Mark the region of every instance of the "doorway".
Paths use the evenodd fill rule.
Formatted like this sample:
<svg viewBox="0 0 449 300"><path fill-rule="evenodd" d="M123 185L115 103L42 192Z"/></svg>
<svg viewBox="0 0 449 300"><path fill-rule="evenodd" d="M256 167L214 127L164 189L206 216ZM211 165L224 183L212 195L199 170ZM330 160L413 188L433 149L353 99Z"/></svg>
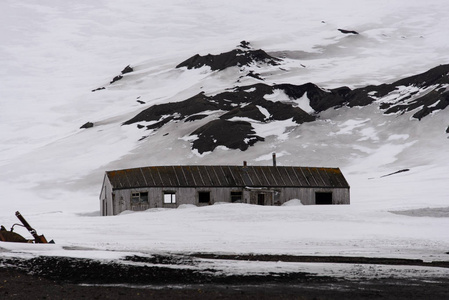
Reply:
<svg viewBox="0 0 449 300"><path fill-rule="evenodd" d="M257 199L257 204L260 205L265 205L265 194L258 194Z"/></svg>
<svg viewBox="0 0 449 300"><path fill-rule="evenodd" d="M210 192L206 191L208 192L198 192L198 202L201 203L210 203Z"/></svg>
<svg viewBox="0 0 449 300"><path fill-rule="evenodd" d="M332 192L316 192L315 195L315 204L320 205L328 205L332 204Z"/></svg>

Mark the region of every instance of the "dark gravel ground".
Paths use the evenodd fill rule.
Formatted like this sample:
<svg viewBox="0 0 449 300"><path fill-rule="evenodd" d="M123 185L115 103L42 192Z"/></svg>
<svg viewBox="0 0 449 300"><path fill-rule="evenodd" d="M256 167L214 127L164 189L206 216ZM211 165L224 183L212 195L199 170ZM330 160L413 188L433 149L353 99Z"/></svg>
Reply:
<svg viewBox="0 0 449 300"><path fill-rule="evenodd" d="M186 266L195 264L195 257L189 256L176 257L168 256L142 257L132 256L120 262L102 261L61 257L39 257L31 259L0 259L0 299L408 299L449 299L449 278L402 279L394 278L387 279L350 281L342 278L320 276L304 273L224 276L212 270L201 270L171 267L175 265ZM284 257L285 261L297 261L307 259L314 261L322 261L326 258L298 257ZM240 257L234 259L257 260L270 260L280 258L269 256ZM340 260L334 257L326 259L332 263ZM394 264L393 260L387 260L385 264ZM398 264L407 264L407 261L401 260ZM408 261L413 265L420 261ZM218 259L232 257L214 257Z"/></svg>

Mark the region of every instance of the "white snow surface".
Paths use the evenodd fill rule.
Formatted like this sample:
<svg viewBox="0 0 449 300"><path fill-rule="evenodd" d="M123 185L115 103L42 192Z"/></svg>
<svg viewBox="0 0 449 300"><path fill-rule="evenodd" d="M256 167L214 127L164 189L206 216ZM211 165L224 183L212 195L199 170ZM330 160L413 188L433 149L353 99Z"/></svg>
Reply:
<svg viewBox="0 0 449 300"><path fill-rule="evenodd" d="M0 191L0 224L8 228L17 221L14 212L19 211L39 233L56 241L56 245L0 244L0 256L22 256L49 255L114 259L133 253L235 253L362 256L416 258L428 261L449 260L449 237L448 140L449 110L439 111L418 121L410 119L413 112L402 115L382 115L376 103L366 107L331 109L322 113L318 121L297 126L290 120L253 125L266 140L243 151L218 148L211 153L195 155L187 138L197 125L217 117L214 113L197 123L170 123L141 141L149 132L120 124L150 105L184 100L202 91L213 94L236 85L248 85L257 82L252 78L244 78L238 83L239 70L235 67L222 71L175 69L175 65L196 54L220 53L231 50L242 40L250 41L254 48L285 57L280 69L257 70L268 83L314 83L323 88L352 87L391 82L449 62L447 38L449 34L449 1L385 1L282 1L282 5L272 1L174 1L115 0L105 1L5 0L0 3L0 50ZM183 206L178 209L153 209L143 212L128 212L112 217L99 217L99 195L105 170L154 165L205 164L271 164L271 152L279 152L277 165L327 166L341 168L351 187L351 204L343 206L297 206L265 207L242 204L225 204L206 207ZM108 82L129 64L136 70L111 86ZM252 268L242 261L234 270L265 269L263 263ZM316 265L317 272L338 273L333 267ZM291 264L272 264L273 270L292 270ZM359 31L359 35L342 35L337 28ZM89 121L96 125L92 128L80 131L80 126ZM407 167L410 171L382 177ZM232 267L232 262L223 262L223 271ZM299 107L308 107L306 94ZM18 228L17 232L29 238L29 233ZM106 90L90 92L104 85Z"/></svg>

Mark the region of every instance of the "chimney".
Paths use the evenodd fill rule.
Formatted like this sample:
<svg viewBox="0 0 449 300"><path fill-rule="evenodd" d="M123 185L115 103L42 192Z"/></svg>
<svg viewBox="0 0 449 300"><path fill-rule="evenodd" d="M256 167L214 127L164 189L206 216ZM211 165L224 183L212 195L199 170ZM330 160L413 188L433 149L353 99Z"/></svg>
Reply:
<svg viewBox="0 0 449 300"><path fill-rule="evenodd" d="M247 161L243 161L243 166L246 167L247 167Z"/></svg>
<svg viewBox="0 0 449 300"><path fill-rule="evenodd" d="M273 162L273 167L276 167L276 153L274 153L272 154Z"/></svg>

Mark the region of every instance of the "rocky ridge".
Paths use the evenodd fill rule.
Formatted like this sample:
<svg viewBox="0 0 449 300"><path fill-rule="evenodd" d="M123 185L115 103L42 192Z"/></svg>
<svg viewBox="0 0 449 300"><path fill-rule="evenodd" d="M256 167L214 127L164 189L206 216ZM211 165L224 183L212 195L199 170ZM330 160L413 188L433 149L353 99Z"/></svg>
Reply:
<svg viewBox="0 0 449 300"><path fill-rule="evenodd" d="M258 142L263 142L264 138L255 131L254 124L268 124L272 122L289 120L298 125L307 122L312 122L319 118L321 112L332 108L349 107L359 107L374 104L385 114L399 114L412 113L411 117L419 120L431 114L444 109L449 105L449 65L440 65L424 73L405 78L389 84L373 85L355 89L344 86L332 89L324 89L311 82L299 85L289 84L269 84L261 83L245 86L236 86L214 95L208 95L203 92L180 102L172 102L150 106L122 124L127 125L136 124L139 129L157 130L170 122L196 122L213 114L218 116L206 123L198 123L198 127L190 133L191 148L201 153L213 151L217 146L224 146L228 148L244 150ZM207 67L214 73L233 67L255 66L259 68L282 65L282 59L271 56L261 49L254 50L248 42L242 41L236 49L216 55L209 54L205 56L196 55L177 65L176 68L185 68L186 73L191 69ZM246 75L262 79L252 70ZM444 123L442 130L447 130Z"/></svg>

